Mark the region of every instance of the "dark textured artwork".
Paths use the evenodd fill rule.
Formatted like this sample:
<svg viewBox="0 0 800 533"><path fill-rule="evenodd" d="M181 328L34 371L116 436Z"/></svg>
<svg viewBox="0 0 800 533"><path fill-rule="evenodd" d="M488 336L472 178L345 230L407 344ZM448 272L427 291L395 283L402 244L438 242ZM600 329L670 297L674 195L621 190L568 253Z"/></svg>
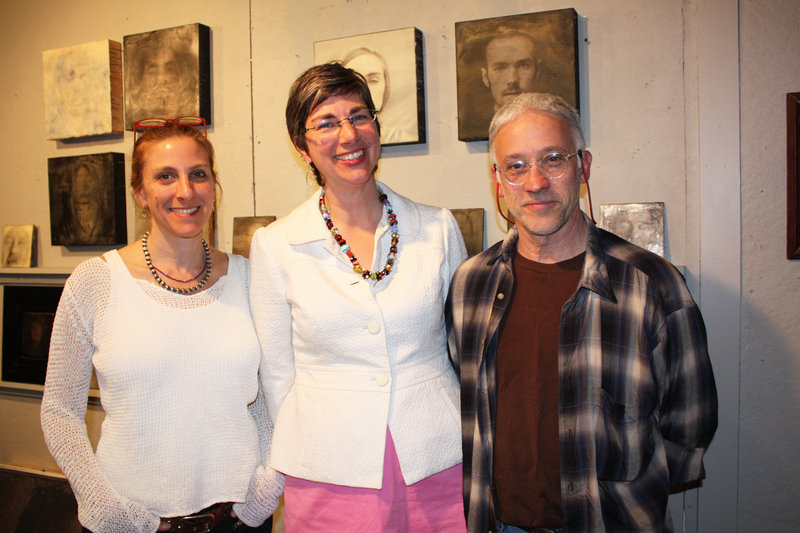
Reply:
<svg viewBox="0 0 800 533"><path fill-rule="evenodd" d="M124 52L125 128L131 131L136 121L146 118L174 118L182 116L202 116L210 126L211 121L210 54L210 27L200 24L191 24L182 26L126 36L123 42Z"/></svg>
<svg viewBox="0 0 800 533"><path fill-rule="evenodd" d="M14 286L10 285L3 288L3 328L2 351L2 382L11 382L44 385L50 340L55 314L63 287L41 286Z"/></svg>
<svg viewBox="0 0 800 533"><path fill-rule="evenodd" d="M55 158L48 159L50 202L51 245L84 246L125 244L127 240L126 231L125 180L124 155L119 153L98 154Z"/></svg>
<svg viewBox="0 0 800 533"><path fill-rule="evenodd" d="M522 92L546 92L560 96L577 109L579 105L577 14L572 8L552 11L461 22L456 23L457 92L458 96L458 139L464 141L488 140L488 128L495 111L505 102Z"/></svg>

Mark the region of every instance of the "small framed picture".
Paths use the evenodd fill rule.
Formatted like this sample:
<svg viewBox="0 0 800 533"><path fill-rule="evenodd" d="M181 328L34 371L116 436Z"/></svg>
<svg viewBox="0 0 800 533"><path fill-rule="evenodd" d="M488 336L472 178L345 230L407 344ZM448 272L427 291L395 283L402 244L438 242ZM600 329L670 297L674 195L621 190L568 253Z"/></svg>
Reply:
<svg viewBox="0 0 800 533"><path fill-rule="evenodd" d="M3 291L2 381L44 386L50 339L54 319L63 286L39 286L5 285Z"/></svg>
<svg viewBox="0 0 800 533"><path fill-rule="evenodd" d="M314 47L314 58L316 65L336 60L363 75L367 81L380 120L382 145L418 144L426 142L423 55L423 40L421 31L413 27L315 42Z"/></svg>
<svg viewBox="0 0 800 533"><path fill-rule="evenodd" d="M98 154L52 158L48 159L50 206L51 245L86 246L127 244L124 155L119 153Z"/></svg>
<svg viewBox="0 0 800 533"><path fill-rule="evenodd" d="M37 233L36 226L30 224L28 225L7 225L3 227L2 267L32 267L34 263Z"/></svg>
<svg viewBox="0 0 800 533"><path fill-rule="evenodd" d="M49 50L42 52L44 81L46 139L58 140L116 134L123 134L121 44L114 41L102 40L63 48Z"/></svg>
<svg viewBox="0 0 800 533"><path fill-rule="evenodd" d="M189 24L182 26L125 36L123 40L124 50L125 124L126 130L132 130L136 121L146 118L174 118L182 116L200 116L211 126L210 27L200 24Z"/></svg>
<svg viewBox="0 0 800 533"><path fill-rule="evenodd" d="M259 228L264 227L277 220L275 216L253 216L251 217L234 217L232 253L241 255L245 257L249 257L250 246L253 235Z"/></svg>
<svg viewBox="0 0 800 533"><path fill-rule="evenodd" d="M462 141L488 140L489 125L495 112L503 103L524 92L543 92L555 94L579 110L579 87L577 13L573 8L461 22L455 24L458 113L458 138Z"/></svg>
<svg viewBox="0 0 800 533"><path fill-rule="evenodd" d="M650 202L646 203L608 204L601 204L601 218L599 226L617 235L630 242L657 254L663 257L665 244L664 229L664 202Z"/></svg>

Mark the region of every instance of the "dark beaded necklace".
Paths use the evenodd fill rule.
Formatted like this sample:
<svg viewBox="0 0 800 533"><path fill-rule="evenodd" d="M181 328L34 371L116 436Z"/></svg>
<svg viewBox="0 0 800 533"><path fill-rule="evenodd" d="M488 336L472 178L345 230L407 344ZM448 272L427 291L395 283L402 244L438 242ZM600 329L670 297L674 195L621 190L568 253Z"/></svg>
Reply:
<svg viewBox="0 0 800 533"><path fill-rule="evenodd" d="M201 240L204 249L205 259L204 269L196 276L189 280L184 281L178 280L167 275L153 265L147 245L147 241L150 233L146 232L142 238L142 247L146 263L151 273L158 284L163 288L171 292L187 295L192 294L200 290L207 282L210 276L212 267L211 257L209 247L204 239ZM189 288L178 288L169 285L159 277L158 272L172 280L184 283L197 279L204 271L205 274L199 283Z"/></svg>
<svg viewBox="0 0 800 533"><path fill-rule="evenodd" d="M397 219L386 194L382 193L379 194L379 200L386 206L392 239L385 267L380 272L372 272L362 267L339 231L334 225L330 216L330 212L325 202L326 193L323 188L319 198L319 208L324 222L338 244L348 257L353 267L354 272L360 275L365 279L370 279L375 281L379 281L391 273L395 260L397 252L397 244L399 240L398 227Z"/></svg>

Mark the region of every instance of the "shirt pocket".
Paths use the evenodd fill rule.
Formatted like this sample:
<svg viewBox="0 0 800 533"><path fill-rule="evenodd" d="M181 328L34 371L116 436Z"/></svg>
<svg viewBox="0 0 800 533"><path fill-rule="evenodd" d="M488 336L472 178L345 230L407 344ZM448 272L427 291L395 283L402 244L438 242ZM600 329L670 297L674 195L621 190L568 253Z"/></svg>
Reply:
<svg viewBox="0 0 800 533"><path fill-rule="evenodd" d="M601 480L616 481L631 481L637 478L646 468L653 456L655 444L651 419L648 413L644 413L638 404L627 404L616 399L613 394L599 387L596 391L596 419L597 425L595 435L597 477Z"/></svg>

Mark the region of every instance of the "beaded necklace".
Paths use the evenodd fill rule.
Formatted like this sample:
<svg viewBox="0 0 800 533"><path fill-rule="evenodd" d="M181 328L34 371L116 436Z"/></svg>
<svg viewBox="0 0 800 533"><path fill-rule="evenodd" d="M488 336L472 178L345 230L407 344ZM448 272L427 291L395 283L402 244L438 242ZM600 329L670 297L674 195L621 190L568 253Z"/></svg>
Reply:
<svg viewBox="0 0 800 533"><path fill-rule="evenodd" d="M336 241L348 257L353 267L354 272L360 275L365 279L370 279L377 282L391 273L397 252L397 244L399 239L397 219L395 214L386 194L379 192L379 199L386 207L389 224L392 237L385 267L380 272L372 272L362 267L346 242L339 232L338 228L334 225L330 216L330 212L325 202L326 194L323 188L319 198L319 208L326 225Z"/></svg>
<svg viewBox="0 0 800 533"><path fill-rule="evenodd" d="M204 250L205 260L204 268L198 275L191 279L185 282L192 281L205 271L205 274L198 284L188 288L179 288L168 285L159 277L158 273L162 273L171 280L182 282L165 274L153 265L148 248L147 243L149 232L146 232L142 238L142 248L147 266L155 280L161 287L171 292L185 295L194 293L200 290L207 282L210 276L212 267L211 257L209 248L205 240L201 239Z"/></svg>

